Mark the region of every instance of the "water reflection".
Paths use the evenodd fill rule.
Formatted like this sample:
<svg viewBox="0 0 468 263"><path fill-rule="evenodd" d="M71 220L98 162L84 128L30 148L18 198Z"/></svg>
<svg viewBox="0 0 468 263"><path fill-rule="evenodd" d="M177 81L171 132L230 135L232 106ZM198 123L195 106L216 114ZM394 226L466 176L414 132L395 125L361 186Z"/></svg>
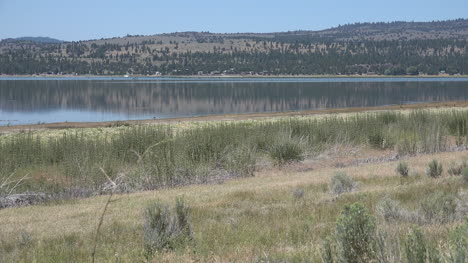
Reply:
<svg viewBox="0 0 468 263"><path fill-rule="evenodd" d="M162 118L216 114L286 111L314 109L375 106L405 103L462 100L468 99L468 81L408 81L358 82L354 81L340 82L317 82L257 81L123 81L101 80L1 80L0 85L0 125L8 123L14 124L25 123L72 121L101 121L131 119Z"/></svg>

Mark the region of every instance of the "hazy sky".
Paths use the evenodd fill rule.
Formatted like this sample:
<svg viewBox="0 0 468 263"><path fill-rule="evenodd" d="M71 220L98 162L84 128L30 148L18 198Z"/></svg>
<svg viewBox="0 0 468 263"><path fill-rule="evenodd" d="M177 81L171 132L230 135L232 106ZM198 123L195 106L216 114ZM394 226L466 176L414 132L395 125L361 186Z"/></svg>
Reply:
<svg viewBox="0 0 468 263"><path fill-rule="evenodd" d="M425 21L461 18L468 18L468 0L298 0L167 0L163 1L137 0L128 1L114 0L0 0L0 39L24 36L47 36L64 40L81 40L122 36L129 34L148 34L189 31L232 32L269 32L295 30L317 30L348 23L404 20L409 21Z"/></svg>

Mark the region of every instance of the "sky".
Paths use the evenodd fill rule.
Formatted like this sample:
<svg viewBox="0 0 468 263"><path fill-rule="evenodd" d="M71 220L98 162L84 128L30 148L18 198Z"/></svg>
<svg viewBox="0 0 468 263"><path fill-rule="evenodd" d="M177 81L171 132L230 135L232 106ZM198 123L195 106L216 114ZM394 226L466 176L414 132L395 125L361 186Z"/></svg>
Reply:
<svg viewBox="0 0 468 263"><path fill-rule="evenodd" d="M0 0L0 39L28 36L45 36L70 41L96 39L132 35L144 35L188 31L207 31L219 33L254 32L274 32L298 30L319 30L350 23L360 22L425 21L468 18L468 0L297 0L164 0L134 0L130 1L114 0Z"/></svg>

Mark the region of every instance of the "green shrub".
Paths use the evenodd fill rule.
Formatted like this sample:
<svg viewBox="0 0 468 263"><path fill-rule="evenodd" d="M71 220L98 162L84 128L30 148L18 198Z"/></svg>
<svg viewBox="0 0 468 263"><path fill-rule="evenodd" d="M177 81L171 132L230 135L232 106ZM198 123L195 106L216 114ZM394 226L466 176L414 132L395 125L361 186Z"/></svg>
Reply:
<svg viewBox="0 0 468 263"><path fill-rule="evenodd" d="M185 203L184 199L180 198L176 198L176 204L175 208L176 216L177 220L176 220L178 228L179 235L181 235L183 239L192 239L192 230L191 225L189 221L190 207Z"/></svg>
<svg viewBox="0 0 468 263"><path fill-rule="evenodd" d="M465 222L457 227L451 232L450 237L450 262L459 263L463 263L468 261L468 218L465 218Z"/></svg>
<svg viewBox="0 0 468 263"><path fill-rule="evenodd" d="M441 255L438 249L431 243L427 242L420 228L414 225L410 230L409 234L407 234L405 240L404 245L407 262L410 263L443 262Z"/></svg>
<svg viewBox="0 0 468 263"><path fill-rule="evenodd" d="M413 226L409 233L406 237L405 244L405 249L407 260L407 262L412 263L425 263L427 256L427 248L425 240L422 232L417 226Z"/></svg>
<svg viewBox="0 0 468 263"><path fill-rule="evenodd" d="M403 212L399 202L398 202L387 197L384 197L377 205L377 211L380 216L386 221L393 221L401 219L403 216Z"/></svg>
<svg viewBox="0 0 468 263"><path fill-rule="evenodd" d="M467 184L468 182L468 166L467 168L463 169L462 174L463 179Z"/></svg>
<svg viewBox="0 0 468 263"><path fill-rule="evenodd" d="M441 176L443 171L443 167L441 163L436 160L432 160L428 165L426 172L427 175L433 178L436 178Z"/></svg>
<svg viewBox="0 0 468 263"><path fill-rule="evenodd" d="M453 194L440 191L431 194L424 198L420 206L420 211L422 216L426 222L430 222L445 223L451 221L455 218L456 214L457 204L457 198Z"/></svg>
<svg viewBox="0 0 468 263"><path fill-rule="evenodd" d="M398 172L401 176L406 177L407 177L409 173L409 169L407 163L405 162L399 162L396 168L397 174Z"/></svg>
<svg viewBox="0 0 468 263"><path fill-rule="evenodd" d="M461 175L463 170L467 167L467 162L465 161L463 161L459 163L453 162L451 162L449 167L447 170L448 174L452 176L457 176Z"/></svg>
<svg viewBox="0 0 468 263"><path fill-rule="evenodd" d="M152 204L147 207L144 214L144 241L145 255L148 259L152 257L155 252L174 249L184 244L192 239L191 227L189 221L189 207L184 203L183 199L178 198L176 201L175 213L169 207L158 202Z"/></svg>
<svg viewBox="0 0 468 263"><path fill-rule="evenodd" d="M385 149L389 147L390 146L386 144L386 140L384 136L381 132L377 131L374 131L374 132L368 135L368 140L370 145L375 148L380 149Z"/></svg>
<svg viewBox="0 0 468 263"><path fill-rule="evenodd" d="M301 139L295 138L290 137L292 136L283 136L278 137L280 138L275 142L268 148L267 152L270 157L275 163L277 165L283 165L287 163L294 162L302 161L304 159L304 155L305 151Z"/></svg>
<svg viewBox="0 0 468 263"><path fill-rule="evenodd" d="M347 175L343 172L337 172L331 179L330 186L329 186L331 194L339 194L352 191L356 186L357 185L352 178Z"/></svg>
<svg viewBox="0 0 468 263"><path fill-rule="evenodd" d="M375 258L373 245L374 247L376 227L375 219L368 211L365 206L360 203L353 203L355 204L345 206L344 210L341 213L336 225L336 238L339 248L338 252L339 254L339 258L346 262L354 263L355 262L369 262Z"/></svg>

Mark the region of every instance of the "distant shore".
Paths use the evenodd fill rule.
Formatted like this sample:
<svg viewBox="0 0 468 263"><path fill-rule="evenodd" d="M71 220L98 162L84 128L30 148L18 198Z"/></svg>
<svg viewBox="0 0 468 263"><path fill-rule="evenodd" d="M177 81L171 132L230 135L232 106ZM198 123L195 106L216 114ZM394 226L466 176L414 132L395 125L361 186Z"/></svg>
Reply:
<svg viewBox="0 0 468 263"><path fill-rule="evenodd" d="M135 78L156 78L154 79L163 78L215 78L213 79L222 78L468 78L468 75L450 75L446 74L440 75L374 75L239 75L191 75L158 75L160 76L152 75L130 75L127 77L123 75L58 75L40 74L38 75L0 75L0 80L3 78L69 78L124 78L132 79Z"/></svg>

